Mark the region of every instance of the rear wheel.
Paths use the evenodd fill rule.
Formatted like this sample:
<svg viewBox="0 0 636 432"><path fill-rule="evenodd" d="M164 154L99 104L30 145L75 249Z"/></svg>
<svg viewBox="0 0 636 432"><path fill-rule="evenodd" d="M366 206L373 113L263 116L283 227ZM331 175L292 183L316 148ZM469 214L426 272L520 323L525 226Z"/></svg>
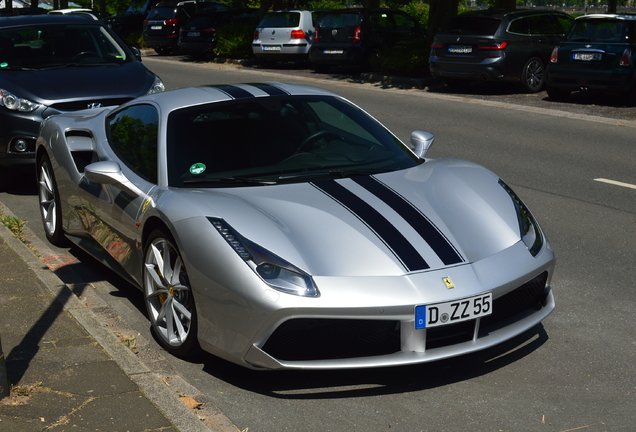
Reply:
<svg viewBox="0 0 636 432"><path fill-rule="evenodd" d="M554 87L548 86L547 89L547 93L550 99L557 101L564 101L568 99L571 93L572 92L564 90Z"/></svg>
<svg viewBox="0 0 636 432"><path fill-rule="evenodd" d="M38 158L37 167L39 203L41 217L46 236L49 242L59 247L63 247L67 245L68 241L65 236L62 226L62 216L59 193L49 158L45 153Z"/></svg>
<svg viewBox="0 0 636 432"><path fill-rule="evenodd" d="M144 290L147 309L152 326L152 330L158 341L166 350L178 357L185 357L196 353L199 347L197 337L197 317L194 299L186 270L179 251L172 236L162 230L154 230L149 236L145 250L144 267Z"/></svg>
<svg viewBox="0 0 636 432"><path fill-rule="evenodd" d="M531 57L526 63L523 68L520 79L520 86L523 92L534 93L541 91L545 82L545 68L543 62L537 57Z"/></svg>

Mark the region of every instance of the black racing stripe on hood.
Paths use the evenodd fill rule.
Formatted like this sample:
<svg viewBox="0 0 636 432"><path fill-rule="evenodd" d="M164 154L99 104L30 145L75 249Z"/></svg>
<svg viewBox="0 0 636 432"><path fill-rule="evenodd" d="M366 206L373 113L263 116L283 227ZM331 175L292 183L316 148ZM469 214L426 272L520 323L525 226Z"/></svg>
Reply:
<svg viewBox="0 0 636 432"><path fill-rule="evenodd" d="M250 85L255 87L261 90L266 93L270 96L287 96L291 94L280 87L267 83L250 83Z"/></svg>
<svg viewBox="0 0 636 432"><path fill-rule="evenodd" d="M310 183L315 187L336 201L353 214L372 230L375 234L393 253L408 271L413 271L429 269L430 267L424 259L413 246L389 221L370 205L338 183L333 181L329 181Z"/></svg>
<svg viewBox="0 0 636 432"><path fill-rule="evenodd" d="M234 86L228 85L208 85L203 87L213 88L222 92L226 94L230 97L234 99L238 99L253 98L254 96L253 94L242 88Z"/></svg>
<svg viewBox="0 0 636 432"><path fill-rule="evenodd" d="M450 265L462 263L463 259L458 252L449 241L429 219L424 214L405 198L389 187L373 177L367 176L362 177L353 177L352 180L370 192L392 208L410 224L429 245L442 261L446 265Z"/></svg>

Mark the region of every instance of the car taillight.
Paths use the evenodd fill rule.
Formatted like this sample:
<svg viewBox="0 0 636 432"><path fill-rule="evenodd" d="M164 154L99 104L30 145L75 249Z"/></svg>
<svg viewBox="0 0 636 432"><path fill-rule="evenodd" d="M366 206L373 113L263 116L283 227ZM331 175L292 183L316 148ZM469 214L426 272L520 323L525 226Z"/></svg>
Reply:
<svg viewBox="0 0 636 432"><path fill-rule="evenodd" d="M314 32L314 42L319 42L319 27L315 27Z"/></svg>
<svg viewBox="0 0 636 432"><path fill-rule="evenodd" d="M432 43L431 48L435 49L439 49L443 48L443 45L439 44Z"/></svg>
<svg viewBox="0 0 636 432"><path fill-rule="evenodd" d="M509 42L510 41L503 41L505 42L497 43L492 44L494 45L484 46L480 46L479 49L482 50L503 50L508 46Z"/></svg>
<svg viewBox="0 0 636 432"><path fill-rule="evenodd" d="M254 40L258 40L259 38L259 31L257 30L255 30L253 38Z"/></svg>
<svg viewBox="0 0 636 432"><path fill-rule="evenodd" d="M165 25L178 25L178 19L176 18L172 19L169 19L165 21Z"/></svg>
<svg viewBox="0 0 636 432"><path fill-rule="evenodd" d="M361 27L357 27L354 32L353 38L353 42L356 43L360 42L361 40Z"/></svg>
<svg viewBox="0 0 636 432"><path fill-rule="evenodd" d="M216 28L205 28L201 30L203 31L201 32L208 33L214 33L216 32Z"/></svg>
<svg viewBox="0 0 636 432"><path fill-rule="evenodd" d="M146 25L148 25L149 20L148 22L148 20L144 20L143 24Z"/></svg>
<svg viewBox="0 0 636 432"><path fill-rule="evenodd" d="M305 33L302 31L304 30L292 30L291 33L291 39L305 39Z"/></svg>
<svg viewBox="0 0 636 432"><path fill-rule="evenodd" d="M631 64L631 58L632 54L631 49L630 50L629 48L625 50L622 56L619 64L621 65L619 66L630 66Z"/></svg>
<svg viewBox="0 0 636 432"><path fill-rule="evenodd" d="M558 47L555 47L552 52L550 60L551 63L557 63L558 59Z"/></svg>

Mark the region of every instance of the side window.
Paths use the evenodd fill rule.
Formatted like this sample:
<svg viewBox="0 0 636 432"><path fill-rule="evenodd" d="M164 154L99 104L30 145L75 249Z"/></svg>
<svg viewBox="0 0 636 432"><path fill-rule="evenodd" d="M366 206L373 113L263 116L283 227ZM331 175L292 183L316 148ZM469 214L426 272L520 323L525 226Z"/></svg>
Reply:
<svg viewBox="0 0 636 432"><path fill-rule="evenodd" d="M394 28L394 24L387 13L372 13L370 17L370 21L372 26L375 30L391 30Z"/></svg>
<svg viewBox="0 0 636 432"><path fill-rule="evenodd" d="M529 26L528 22L528 18L521 18L512 21L509 25L508 30L509 33L514 33L519 34L526 35L530 34Z"/></svg>
<svg viewBox="0 0 636 432"><path fill-rule="evenodd" d="M562 17L557 17L558 24L560 28L561 29L559 34L563 35L567 33L573 23L573 19L569 19Z"/></svg>
<svg viewBox="0 0 636 432"><path fill-rule="evenodd" d="M529 18L530 33L534 35L556 35L563 34L563 30L556 19L550 15L537 15Z"/></svg>
<svg viewBox="0 0 636 432"><path fill-rule="evenodd" d="M157 183L157 152L158 130L158 114L156 108L150 105L135 105L111 115L108 120L108 132L110 145L123 162L142 177L153 183Z"/></svg>

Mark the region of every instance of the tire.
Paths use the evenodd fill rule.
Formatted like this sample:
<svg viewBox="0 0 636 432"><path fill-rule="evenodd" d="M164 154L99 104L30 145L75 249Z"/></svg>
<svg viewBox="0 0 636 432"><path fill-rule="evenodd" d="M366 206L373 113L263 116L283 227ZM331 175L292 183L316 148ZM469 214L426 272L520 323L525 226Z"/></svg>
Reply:
<svg viewBox="0 0 636 432"><path fill-rule="evenodd" d="M527 93L536 93L542 90L545 84L545 67L541 59L537 57L532 57L524 65L520 78L520 86L521 90Z"/></svg>
<svg viewBox="0 0 636 432"><path fill-rule="evenodd" d="M144 296L153 334L162 347L172 354L178 357L188 357L195 354L200 350L197 338L197 314L193 295L185 267L178 249L171 235L161 230L153 230L146 243L144 254Z"/></svg>
<svg viewBox="0 0 636 432"><path fill-rule="evenodd" d="M549 98L556 101L564 101L568 99L571 93L572 92L564 90L554 87L548 86L547 89L547 93Z"/></svg>
<svg viewBox="0 0 636 432"><path fill-rule="evenodd" d="M58 247L64 247L68 245L68 241L63 230L61 204L59 193L49 156L44 154L37 160L37 172L39 203L40 212L46 237L49 242Z"/></svg>

